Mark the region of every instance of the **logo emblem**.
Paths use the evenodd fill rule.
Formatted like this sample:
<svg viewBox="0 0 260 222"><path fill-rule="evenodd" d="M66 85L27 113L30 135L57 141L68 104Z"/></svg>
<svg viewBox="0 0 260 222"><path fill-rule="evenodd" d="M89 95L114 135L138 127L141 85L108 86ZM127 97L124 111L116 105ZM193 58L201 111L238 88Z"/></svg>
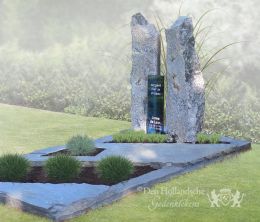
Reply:
<svg viewBox="0 0 260 222"><path fill-rule="evenodd" d="M215 189L211 191L210 194L207 194L209 200L211 205L209 206L214 207L220 207L220 205L226 206L237 207L241 207L241 203L245 195L244 193L241 194L238 190L234 193L233 194L231 189L220 189L218 193L217 194Z"/></svg>

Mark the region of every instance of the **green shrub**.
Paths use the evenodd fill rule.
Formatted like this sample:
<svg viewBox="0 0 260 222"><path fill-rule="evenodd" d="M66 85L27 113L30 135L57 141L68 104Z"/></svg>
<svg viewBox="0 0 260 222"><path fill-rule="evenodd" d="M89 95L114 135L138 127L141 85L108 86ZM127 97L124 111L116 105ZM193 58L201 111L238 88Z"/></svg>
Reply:
<svg viewBox="0 0 260 222"><path fill-rule="evenodd" d="M140 131L126 130L114 135L113 136L113 142L120 143L163 143L167 141L167 136L163 134L145 134L145 132L144 131Z"/></svg>
<svg viewBox="0 0 260 222"><path fill-rule="evenodd" d="M207 134L202 133L198 133L196 137L197 138L197 142L200 144L210 143L209 142L209 138Z"/></svg>
<svg viewBox="0 0 260 222"><path fill-rule="evenodd" d="M52 158L48 159L45 166L45 170L49 179L52 181L59 182L69 182L73 179L75 179L79 175L81 167L81 163L79 161L72 157L64 155L59 155Z"/></svg>
<svg viewBox="0 0 260 222"><path fill-rule="evenodd" d="M94 150L95 146L95 145L94 141L87 136L78 135L73 137L68 141L66 147L69 151L71 155L78 156L82 156L86 155L90 153Z"/></svg>
<svg viewBox="0 0 260 222"><path fill-rule="evenodd" d="M220 134L214 133L213 134L209 136L209 142L213 144L219 143L220 141L220 136L221 138Z"/></svg>
<svg viewBox="0 0 260 222"><path fill-rule="evenodd" d="M199 144L203 144L208 143L215 144L220 143L220 141L221 135L216 133L211 134L211 135L203 133L198 133L196 137L197 137L197 141Z"/></svg>
<svg viewBox="0 0 260 222"><path fill-rule="evenodd" d="M18 181L22 181L25 179L30 166L29 161L21 155L17 154L6 154L0 157L0 180L3 181L8 181L13 182Z"/></svg>
<svg viewBox="0 0 260 222"><path fill-rule="evenodd" d="M128 179L131 174L134 171L134 167L132 162L126 158L121 156L111 156L103 158L98 164L97 169L101 179L105 182L112 183L117 183L125 180Z"/></svg>

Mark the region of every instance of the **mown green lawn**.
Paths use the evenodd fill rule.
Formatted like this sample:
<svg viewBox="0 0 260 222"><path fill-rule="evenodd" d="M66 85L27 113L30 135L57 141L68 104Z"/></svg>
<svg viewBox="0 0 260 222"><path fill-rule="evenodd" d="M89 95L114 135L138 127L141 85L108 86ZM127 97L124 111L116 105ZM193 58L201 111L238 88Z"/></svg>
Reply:
<svg viewBox="0 0 260 222"><path fill-rule="evenodd" d="M209 166L200 170L179 177L168 182L157 185L151 189L127 197L120 201L108 206L92 211L87 214L70 221L79 222L120 222L131 221L153 222L162 221L173 222L200 221L210 222L220 221L235 222L260 221L260 145L254 145L252 151L244 153L235 158ZM122 129L129 128L129 123L120 121L116 121L96 118L89 118L78 116L44 111L0 104L0 153L9 152L14 152L25 153L43 147L61 144L64 144L69 137L78 133L84 133L93 137L97 137L116 132ZM227 188L231 189L233 193L237 190L245 194L240 208L221 205L219 208L211 208L206 194L215 189L217 193L222 188ZM4 206L0 206L0 222L21 222L47 221L49 220L27 214ZM169 192L174 190L181 191L199 191L199 194L174 194Z"/></svg>

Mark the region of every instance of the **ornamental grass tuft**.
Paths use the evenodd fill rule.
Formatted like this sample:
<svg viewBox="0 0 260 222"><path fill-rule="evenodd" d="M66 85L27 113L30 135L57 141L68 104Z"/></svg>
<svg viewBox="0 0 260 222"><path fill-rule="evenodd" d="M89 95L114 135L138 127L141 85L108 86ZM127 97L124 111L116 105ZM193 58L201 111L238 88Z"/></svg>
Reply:
<svg viewBox="0 0 260 222"><path fill-rule="evenodd" d="M5 154L0 157L0 180L3 181L16 182L25 180L27 174L30 167L29 161L21 155L19 154Z"/></svg>
<svg viewBox="0 0 260 222"><path fill-rule="evenodd" d="M76 156L82 156L90 154L95 148L95 144L93 140L87 136L79 135L75 136L74 136L67 142L66 147L70 153L71 155Z"/></svg>
<svg viewBox="0 0 260 222"><path fill-rule="evenodd" d="M121 156L109 156L104 158L98 163L97 170L100 177L104 182L111 183L117 183L128 179L133 172L134 170L134 166L132 162L126 158Z"/></svg>
<svg viewBox="0 0 260 222"><path fill-rule="evenodd" d="M56 182L70 182L74 179L78 177L81 169L81 165L80 161L79 161L73 157L65 155L59 155L52 158L48 159L44 168L46 173L49 180Z"/></svg>

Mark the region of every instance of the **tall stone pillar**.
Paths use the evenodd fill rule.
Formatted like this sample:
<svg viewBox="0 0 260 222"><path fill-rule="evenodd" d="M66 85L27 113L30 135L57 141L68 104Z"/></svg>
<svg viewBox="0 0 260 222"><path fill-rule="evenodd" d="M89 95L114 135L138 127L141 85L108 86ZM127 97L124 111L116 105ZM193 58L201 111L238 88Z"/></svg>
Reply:
<svg viewBox="0 0 260 222"><path fill-rule="evenodd" d="M146 133L147 110L147 106L148 98L147 100L148 88L148 75L160 75L160 35L153 24L148 23L142 14L138 13L132 16L131 26L132 40L132 61L131 84L132 87L131 92L131 112L132 128L135 130L144 130Z"/></svg>
<svg viewBox="0 0 260 222"><path fill-rule="evenodd" d="M167 53L167 86L166 109L166 129L168 133L175 136L178 142L189 142L194 143L196 140L196 135L202 128L204 116L205 99L204 82L200 66L199 58L195 50L195 40L193 34L193 26L191 17L182 16L168 29L166 31Z"/></svg>

